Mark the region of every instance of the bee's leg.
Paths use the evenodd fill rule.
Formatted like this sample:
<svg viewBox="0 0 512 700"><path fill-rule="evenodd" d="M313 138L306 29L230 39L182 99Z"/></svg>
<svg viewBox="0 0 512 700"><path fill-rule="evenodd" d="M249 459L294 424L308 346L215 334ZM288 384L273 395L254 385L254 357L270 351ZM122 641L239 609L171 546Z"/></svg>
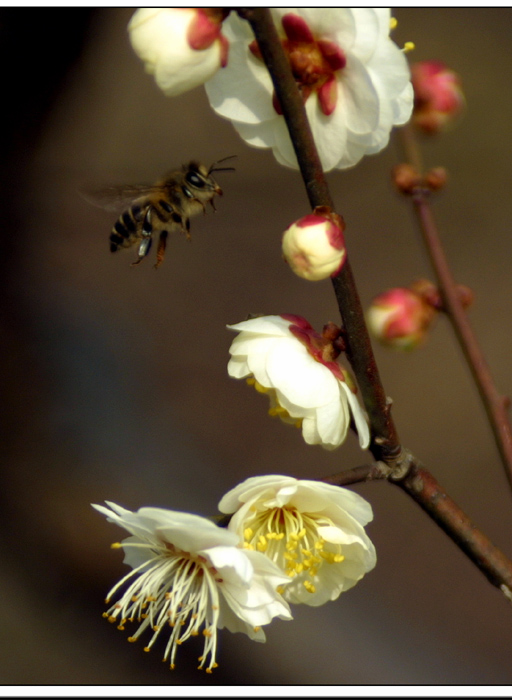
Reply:
<svg viewBox="0 0 512 700"><path fill-rule="evenodd" d="M160 232L157 254L157 260L154 266L156 270L164 259L167 241L168 231L164 230Z"/></svg>
<svg viewBox="0 0 512 700"><path fill-rule="evenodd" d="M153 227L151 221L151 206L149 206L145 215L141 233L142 239L139 245L138 254L138 258L132 265L139 264L149 252L152 244L152 235Z"/></svg>

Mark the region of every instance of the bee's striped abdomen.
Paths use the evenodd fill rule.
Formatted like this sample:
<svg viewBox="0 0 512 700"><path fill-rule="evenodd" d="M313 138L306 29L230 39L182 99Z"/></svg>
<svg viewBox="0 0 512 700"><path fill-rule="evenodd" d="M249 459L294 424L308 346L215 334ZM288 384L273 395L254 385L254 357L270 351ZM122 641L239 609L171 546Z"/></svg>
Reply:
<svg viewBox="0 0 512 700"><path fill-rule="evenodd" d="M144 212L142 207L138 205L133 205L120 216L113 228L109 238L111 252L115 252L123 247L128 247L134 244L136 240L140 238L139 227L140 229L140 223L144 217Z"/></svg>

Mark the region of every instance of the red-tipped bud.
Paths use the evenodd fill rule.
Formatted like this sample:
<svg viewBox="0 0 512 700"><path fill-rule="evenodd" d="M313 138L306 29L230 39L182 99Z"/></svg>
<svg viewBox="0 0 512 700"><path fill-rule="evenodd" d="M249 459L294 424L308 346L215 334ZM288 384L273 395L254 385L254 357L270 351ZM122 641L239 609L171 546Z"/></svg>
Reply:
<svg viewBox="0 0 512 700"><path fill-rule="evenodd" d="M367 312L367 320L370 331L375 338L383 344L396 349L405 350L412 350L423 342L435 315L435 309L419 294L407 288L394 288L383 293L375 298Z"/></svg>
<svg viewBox="0 0 512 700"><path fill-rule="evenodd" d="M312 281L325 279L338 273L345 261L346 255L343 233L344 228L343 219L326 207L317 207L312 214L306 216L292 224L283 234L282 247L284 257L294 272L299 276Z"/></svg>
<svg viewBox="0 0 512 700"><path fill-rule="evenodd" d="M439 132L453 121L461 112L465 104L465 100L459 76L439 61L423 61L412 65L411 70L415 99L412 121L417 128L426 133L434 134Z"/></svg>

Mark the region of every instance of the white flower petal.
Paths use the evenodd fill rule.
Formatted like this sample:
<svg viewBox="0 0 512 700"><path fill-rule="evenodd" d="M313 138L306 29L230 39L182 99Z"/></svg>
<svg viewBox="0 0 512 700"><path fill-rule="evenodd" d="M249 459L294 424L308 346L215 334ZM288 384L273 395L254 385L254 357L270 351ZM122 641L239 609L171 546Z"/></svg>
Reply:
<svg viewBox="0 0 512 700"><path fill-rule="evenodd" d="M285 38L282 22L283 16L291 14L300 16L308 26L315 42L331 42L336 45L340 56L346 57L346 65L335 70L323 69L322 80L335 78L338 92L333 111L327 117L320 108L317 93L323 83L311 84L303 79L311 91L305 105L314 138L324 170L352 167L366 154L377 153L387 145L392 126L405 123L411 116L412 102L409 69L403 53L390 38L390 8L273 8L272 12L280 38ZM283 118L274 109L272 101L273 85L262 61L251 54L248 47L253 39L240 19L233 12L225 22L225 34L231 41L231 59L226 69L217 72L206 85L212 106L222 116L231 120L241 137L254 147L271 147L278 162L288 167L298 168L296 156ZM312 44L304 49L304 61L308 61L308 50L317 45ZM300 72L295 71L296 78L300 83Z"/></svg>
<svg viewBox="0 0 512 700"><path fill-rule="evenodd" d="M240 332L230 347L231 360L228 364L228 372L231 377L242 378L251 374L263 388L274 390L268 394L271 402L271 415L279 415L283 421L300 427L300 423L292 419L302 420L302 431L305 442L309 444L320 444L327 449L334 449L344 441L350 421L349 407L353 414L356 427L360 433L360 444L365 447L369 444L369 432L366 420L357 400L348 387L332 370L332 364L325 364L311 355L306 346L290 330L291 324L301 328L305 344L312 333L316 343L323 342L304 319L291 316L286 319L280 316L268 316L253 319L227 327Z"/></svg>
<svg viewBox="0 0 512 700"><path fill-rule="evenodd" d="M351 587L376 565L375 549L361 524L372 518L371 506L361 497L343 488L320 482L293 479L285 476L269 475L249 479L226 494L218 507L225 512L234 512L227 527L246 541L249 547L263 546L263 552L270 561L280 566L290 577L282 595L291 603L303 603L315 606L336 598L345 590Z"/></svg>
<svg viewBox="0 0 512 700"><path fill-rule="evenodd" d="M105 614L111 622L117 621L121 630L128 621L138 619L140 623L132 641L148 628L153 630L148 650L164 628L170 634L164 654L173 669L178 646L189 637L204 633L204 649L200 665L210 672L215 666L217 628L227 627L233 631L241 631L258 641L264 641L265 637L261 630L254 628L267 624L276 616L291 620L290 608L275 588L289 581L278 566L261 555L254 556L238 546L242 541L237 533L217 526L211 521L196 515L157 508L141 508L136 514L109 502L109 508L94 506L102 515L134 534L120 543L126 553L125 562L134 568L109 592L108 601L115 595L118 599Z"/></svg>

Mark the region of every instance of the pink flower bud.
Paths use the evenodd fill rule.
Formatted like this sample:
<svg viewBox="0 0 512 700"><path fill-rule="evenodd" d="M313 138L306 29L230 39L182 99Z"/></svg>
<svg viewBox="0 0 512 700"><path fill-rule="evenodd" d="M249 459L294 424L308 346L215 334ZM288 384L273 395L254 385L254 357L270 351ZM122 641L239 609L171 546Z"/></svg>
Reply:
<svg viewBox="0 0 512 700"><path fill-rule="evenodd" d="M394 288L376 296L367 312L367 321L370 332L380 343L396 349L412 350L423 342L436 312L432 306L419 294L407 288Z"/></svg>
<svg viewBox="0 0 512 700"><path fill-rule="evenodd" d="M318 207L313 213L302 218L287 228L283 235L282 244L282 249L284 257L294 272L299 276L312 281L325 279L338 273L345 261L346 255L343 233L344 226L342 218L333 213L328 208Z"/></svg>
<svg viewBox="0 0 512 700"><path fill-rule="evenodd" d="M415 126L426 133L437 133L454 120L461 112L465 104L465 99L462 90L459 76L439 61L423 61L412 65L411 69L415 100L412 120Z"/></svg>
<svg viewBox="0 0 512 700"><path fill-rule="evenodd" d="M145 64L146 71L154 76L159 87L169 96L175 96L204 83L214 75L218 69L225 66L227 62L228 42L221 33L223 12L214 8L142 8L135 12L128 26L131 42L135 51Z"/></svg>

